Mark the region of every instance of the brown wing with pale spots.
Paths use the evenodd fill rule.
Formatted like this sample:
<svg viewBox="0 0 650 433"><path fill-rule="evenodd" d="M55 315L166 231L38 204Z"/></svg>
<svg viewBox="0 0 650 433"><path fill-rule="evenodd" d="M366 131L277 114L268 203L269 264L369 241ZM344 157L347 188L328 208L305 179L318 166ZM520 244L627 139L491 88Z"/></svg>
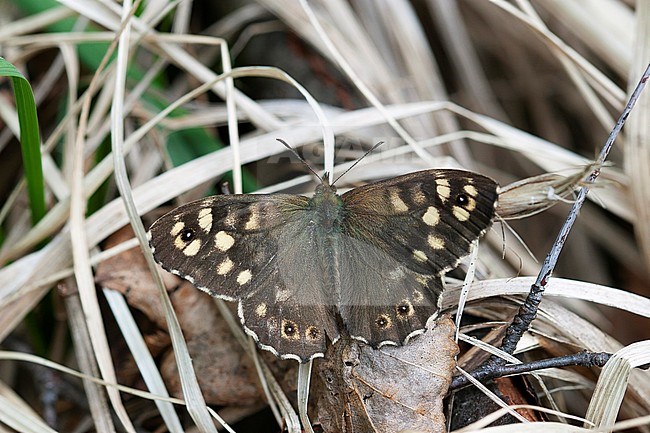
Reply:
<svg viewBox="0 0 650 433"><path fill-rule="evenodd" d="M269 266L277 252L277 245L270 235L276 228L285 225L303 211L307 201L305 197L290 195L226 195L206 198L178 207L157 220L150 228L150 244L156 260L167 270L189 280L199 288L215 296L230 300L237 300L249 294L251 284L258 276L271 272Z"/></svg>
<svg viewBox="0 0 650 433"><path fill-rule="evenodd" d="M334 308L330 300L325 299L321 286L323 274L316 272L306 274L297 290L291 282L287 282L281 274L280 266L276 266L273 271L264 281L258 282L258 289L254 295L241 300L238 313L247 333L251 335L261 347L285 359L295 359L302 362L325 355L327 336L334 342L340 337L334 317Z"/></svg>
<svg viewBox="0 0 650 433"><path fill-rule="evenodd" d="M370 345L399 344L410 336L423 330L428 318L437 313L439 296L443 287L441 274L457 265L459 259L468 254L472 242L483 234L491 224L497 193L497 184L487 177L459 170L428 170L364 186L350 191L342 196L346 214L355 216L344 220L343 250L340 256L341 294L340 312L350 334L367 340Z"/></svg>
<svg viewBox="0 0 650 433"><path fill-rule="evenodd" d="M339 337L333 314L334 299L325 299L334 292L323 288L325 279L322 267L327 265L317 248L323 248L313 241L314 235L309 227L312 218L305 215L308 199L299 195L240 195L216 196L193 202L175 209L155 222L150 228L150 243L157 261L166 269L186 279L199 288L216 297L239 302L239 316L246 330L265 349L270 350L279 356L305 361L324 353L327 335L333 340Z"/></svg>
<svg viewBox="0 0 650 433"><path fill-rule="evenodd" d="M313 222L314 218L309 209L303 216L285 224L282 230L271 232L279 253L274 258L269 273L265 274L255 281L256 292L241 301L239 313L243 323L247 330L258 342L262 347L275 353L283 358L292 358L303 362L324 355L327 338L335 342L339 337L339 332L334 318L336 299L332 276L334 274L333 263L327 252L327 239L317 234L317 229Z"/></svg>
<svg viewBox="0 0 650 433"><path fill-rule="evenodd" d="M375 347L387 344L401 344L424 330L428 319L437 312L439 296L443 288L440 275L429 276L416 273L372 243L349 237L342 239L341 256L339 262L341 295L339 311L350 335Z"/></svg>
<svg viewBox="0 0 650 433"><path fill-rule="evenodd" d="M354 219L346 219L346 232L349 236L362 240L373 240L379 247L417 273L428 275L439 275L457 266L459 259L468 254L471 242L480 237L491 225L497 196L497 185L493 180L479 174L458 170L442 170L423 171L363 186L350 191L343 195L346 211L354 215Z"/></svg>

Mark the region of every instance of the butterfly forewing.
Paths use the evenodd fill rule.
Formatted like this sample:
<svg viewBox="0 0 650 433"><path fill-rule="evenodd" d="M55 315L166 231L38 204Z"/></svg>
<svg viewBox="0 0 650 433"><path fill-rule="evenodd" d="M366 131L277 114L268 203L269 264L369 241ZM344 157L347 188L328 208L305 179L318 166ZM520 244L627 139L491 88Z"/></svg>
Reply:
<svg viewBox="0 0 650 433"><path fill-rule="evenodd" d="M445 170L439 169L422 171L367 185L351 190L342 196L347 213L355 217L346 219L346 232L351 236L375 243L391 256L416 272L437 275L455 267L460 259L468 254L471 242L480 237L491 225L497 194L497 184L491 179L478 174L459 170Z"/></svg>
<svg viewBox="0 0 650 433"><path fill-rule="evenodd" d="M216 196L192 202L175 209L159 219L152 226L150 243L157 261L166 269L186 279L212 295L231 300L236 300L250 294L251 283L270 272L269 263L277 253L277 246L267 234L288 223L303 209L307 199L301 196L289 195L231 195L227 196Z"/></svg>

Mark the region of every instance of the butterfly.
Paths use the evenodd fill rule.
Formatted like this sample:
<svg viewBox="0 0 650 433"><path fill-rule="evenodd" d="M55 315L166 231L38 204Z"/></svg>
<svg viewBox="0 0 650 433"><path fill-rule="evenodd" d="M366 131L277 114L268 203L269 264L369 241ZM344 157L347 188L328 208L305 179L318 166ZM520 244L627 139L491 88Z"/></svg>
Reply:
<svg viewBox="0 0 650 433"><path fill-rule="evenodd" d="M169 271L184 278L212 296L238 303L238 315L245 330L263 348L282 358L305 362L324 355L328 339L334 344L342 337L350 337L377 348L387 344L400 345L424 331L427 320L438 313L444 273L456 267L461 259L469 253L470 245L490 227L498 195L496 182L482 175L462 170L430 169L360 186L340 195L324 176L311 197L287 194L249 194L212 196L180 206L155 221L149 231L150 246L157 262Z"/></svg>

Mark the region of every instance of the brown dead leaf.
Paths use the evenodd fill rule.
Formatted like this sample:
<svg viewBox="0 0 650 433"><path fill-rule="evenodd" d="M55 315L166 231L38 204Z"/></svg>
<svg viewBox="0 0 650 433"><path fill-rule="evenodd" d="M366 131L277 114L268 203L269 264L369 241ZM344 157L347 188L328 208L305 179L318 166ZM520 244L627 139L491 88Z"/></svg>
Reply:
<svg viewBox="0 0 650 433"><path fill-rule="evenodd" d="M386 347L376 350L353 341L342 341L334 345L318 369L320 380L317 408L317 418L325 432L357 432L361 431L396 432L408 429L426 432L445 432L445 418L443 414L443 399L446 395L455 365L454 357L459 351L453 340L454 326L448 315L435 321L431 321L429 330L405 346L395 347Z"/></svg>
<svg viewBox="0 0 650 433"><path fill-rule="evenodd" d="M172 303L185 337L199 383L207 403L218 405L251 405L260 401L261 396L253 364L234 337L219 313L212 298L195 288L191 284L163 271ZM167 327L157 290L150 275L143 256L138 248L133 248L101 263L97 268L96 280L101 286L116 290L123 294L130 306L142 312L151 323L140 323L140 329L147 330L145 340L154 354L162 353L161 372L171 394L178 397L182 396L175 360L167 334ZM121 230L109 238L106 243L107 248L131 238L133 234L130 227Z"/></svg>

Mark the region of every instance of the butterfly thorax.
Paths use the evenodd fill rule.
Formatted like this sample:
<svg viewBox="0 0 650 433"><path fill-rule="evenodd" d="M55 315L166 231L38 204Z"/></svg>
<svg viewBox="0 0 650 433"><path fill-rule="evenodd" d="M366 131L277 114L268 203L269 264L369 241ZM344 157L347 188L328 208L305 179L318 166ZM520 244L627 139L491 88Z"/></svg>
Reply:
<svg viewBox="0 0 650 433"><path fill-rule="evenodd" d="M309 209L313 211L313 222L317 228L323 230L327 233L337 232L341 230L344 213L344 204L341 198L336 192L336 188L329 185L328 181L323 181L323 183L317 187L315 193L309 201Z"/></svg>

